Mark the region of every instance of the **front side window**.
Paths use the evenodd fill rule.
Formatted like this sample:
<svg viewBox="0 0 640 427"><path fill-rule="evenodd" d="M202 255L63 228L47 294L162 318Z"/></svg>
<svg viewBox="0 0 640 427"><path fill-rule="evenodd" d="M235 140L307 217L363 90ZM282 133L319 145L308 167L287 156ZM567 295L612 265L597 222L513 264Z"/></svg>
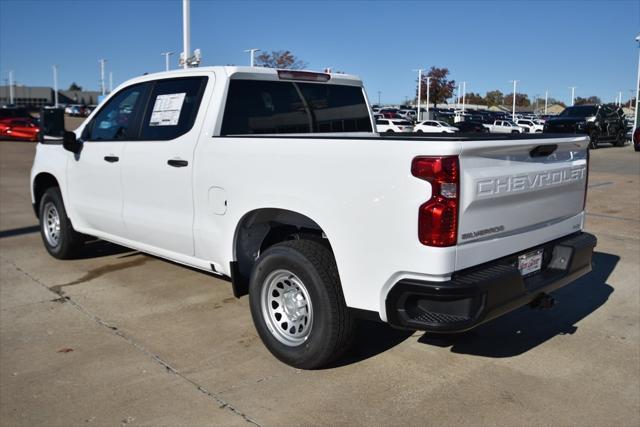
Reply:
<svg viewBox="0 0 640 427"><path fill-rule="evenodd" d="M361 88L355 86L273 81L243 80L237 79L230 82L221 131L221 135L341 132L372 132L370 114Z"/></svg>
<svg viewBox="0 0 640 427"><path fill-rule="evenodd" d="M137 136L136 118L140 113L142 109L142 105L146 96L147 84L140 84L124 89L113 97L100 111L95 117L89 127L89 135L88 139L94 141L107 141L133 139Z"/></svg>
<svg viewBox="0 0 640 427"><path fill-rule="evenodd" d="M153 87L142 123L140 139L145 140L167 140L174 139L188 132L192 128L197 115L207 77L201 76L183 78L167 79L156 81Z"/></svg>

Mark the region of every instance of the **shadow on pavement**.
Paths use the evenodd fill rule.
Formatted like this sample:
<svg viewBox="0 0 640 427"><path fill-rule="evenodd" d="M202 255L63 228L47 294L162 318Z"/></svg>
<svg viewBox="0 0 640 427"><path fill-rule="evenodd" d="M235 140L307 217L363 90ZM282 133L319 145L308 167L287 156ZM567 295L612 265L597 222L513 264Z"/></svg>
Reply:
<svg viewBox="0 0 640 427"><path fill-rule="evenodd" d="M136 254L140 252L112 243L98 239L94 239L86 242L80 254L76 259L87 259L122 254Z"/></svg>
<svg viewBox="0 0 640 427"><path fill-rule="evenodd" d="M3 238L17 236L34 233L38 233L40 229L39 225L29 226L20 228L4 230L0 231L0 238Z"/></svg>
<svg viewBox="0 0 640 427"><path fill-rule="evenodd" d="M442 335L425 333L418 341L425 344L447 347L455 353L498 358L512 357L522 354L543 343L557 335L572 334L578 329L575 324L602 306L615 289L606 283L620 258L611 254L595 252L593 258L593 271L587 275L553 293L557 303L552 310L545 311L533 310L527 307L523 307L465 333L458 334Z"/></svg>
<svg viewBox="0 0 640 427"><path fill-rule="evenodd" d="M362 319L356 319L356 331L353 344L348 352L338 360L326 367L328 369L349 365L368 359L392 348L404 341L412 335L413 331L402 330L393 328L382 322L371 321Z"/></svg>

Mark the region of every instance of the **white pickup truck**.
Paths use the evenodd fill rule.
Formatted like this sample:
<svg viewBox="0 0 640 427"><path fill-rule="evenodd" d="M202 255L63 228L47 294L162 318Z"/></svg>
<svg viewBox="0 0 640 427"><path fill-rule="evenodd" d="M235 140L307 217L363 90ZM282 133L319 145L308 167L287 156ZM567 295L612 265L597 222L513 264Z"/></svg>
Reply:
<svg viewBox="0 0 640 427"><path fill-rule="evenodd" d="M484 127L488 128L491 133L504 133L509 134L524 133L524 128L521 127L509 120L495 120L493 124L483 124Z"/></svg>
<svg viewBox="0 0 640 427"><path fill-rule="evenodd" d="M215 274L230 277L235 296L249 295L251 314L260 337L275 357L299 368L318 368L336 359L349 347L356 315L374 318L401 328L439 332L464 331L531 302L550 303L548 293L589 272L596 237L582 232L588 168L587 136L503 135L382 136L374 132L375 126L361 81L354 76L244 67L208 67L147 75L128 81L113 91L74 133L64 132L62 144L41 136L31 173L31 195L46 250L55 258L71 258L79 253L87 236L94 236Z"/></svg>

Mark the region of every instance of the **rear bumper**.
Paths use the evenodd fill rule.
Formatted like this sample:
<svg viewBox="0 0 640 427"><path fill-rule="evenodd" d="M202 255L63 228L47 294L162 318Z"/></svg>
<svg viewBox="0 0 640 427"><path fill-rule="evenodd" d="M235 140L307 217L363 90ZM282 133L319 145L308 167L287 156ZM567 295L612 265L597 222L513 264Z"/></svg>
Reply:
<svg viewBox="0 0 640 427"><path fill-rule="evenodd" d="M557 290L591 271L591 262L593 250L597 242L596 236L586 233L577 233L551 242L516 253L501 259L455 273L448 282L433 282L404 279L395 284L387 295L386 308L388 322L397 327L435 332L461 332L502 315L531 302L541 294ZM523 277L517 267L518 256L536 249L543 249L542 270L532 275Z"/></svg>

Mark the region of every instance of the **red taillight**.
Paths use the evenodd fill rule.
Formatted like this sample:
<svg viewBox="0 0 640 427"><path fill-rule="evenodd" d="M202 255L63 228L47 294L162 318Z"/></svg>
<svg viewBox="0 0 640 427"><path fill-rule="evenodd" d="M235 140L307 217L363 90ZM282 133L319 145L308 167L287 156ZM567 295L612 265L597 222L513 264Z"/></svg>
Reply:
<svg viewBox="0 0 640 427"><path fill-rule="evenodd" d="M457 240L459 177L459 164L457 155L449 157L418 157L413 160L411 170L413 176L430 182L432 186L431 198L420 206L418 220L418 235L420 242L427 246L444 247L456 245Z"/></svg>

